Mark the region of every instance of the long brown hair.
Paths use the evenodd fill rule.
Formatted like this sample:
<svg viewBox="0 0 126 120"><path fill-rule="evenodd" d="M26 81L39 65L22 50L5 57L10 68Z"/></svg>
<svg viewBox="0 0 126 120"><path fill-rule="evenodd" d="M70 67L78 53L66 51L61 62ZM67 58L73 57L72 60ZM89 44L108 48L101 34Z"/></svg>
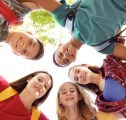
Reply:
<svg viewBox="0 0 126 120"><path fill-rule="evenodd" d="M41 40L37 39L38 44L39 42L40 48L38 53L33 59L33 60L37 60L41 58L42 56L43 58L44 52L44 46L42 42L39 41Z"/></svg>
<svg viewBox="0 0 126 120"><path fill-rule="evenodd" d="M69 70L68 75L69 77L70 71L70 70L74 68L75 67L85 67L92 71L93 72L97 74L101 74L103 78L104 76L103 68L101 67L91 65L87 64L80 64L78 65L72 66ZM76 83L78 84L84 88L85 88L91 91L92 92L97 94L98 91L99 93L99 87L95 84L91 83L87 84L82 84Z"/></svg>
<svg viewBox="0 0 126 120"><path fill-rule="evenodd" d="M44 71L37 71L35 72L34 72L23 77L15 81L10 83L10 86L14 88L14 89L20 93L22 92L27 85L28 83L27 84L27 80L29 77L33 77L40 73L44 73L49 75L51 79L52 83L51 81L51 86L48 91L47 91L45 95L38 99L33 102L33 106L37 107L45 101L49 94L53 86L53 81L52 77L48 72Z"/></svg>
<svg viewBox="0 0 126 120"><path fill-rule="evenodd" d="M58 120L68 120L67 117L65 109L63 105L61 103L60 105L59 99L60 95L60 91L63 85L66 84L72 84L76 89L78 93L78 94L82 95L82 99L80 100L79 100L78 104L79 116L77 120L97 120L96 116L95 118L93 118L96 113L95 109L96 108L92 107L91 103L93 103L88 95L83 89L83 88L76 84L69 81L70 82L64 82L60 87L57 93L57 112Z"/></svg>

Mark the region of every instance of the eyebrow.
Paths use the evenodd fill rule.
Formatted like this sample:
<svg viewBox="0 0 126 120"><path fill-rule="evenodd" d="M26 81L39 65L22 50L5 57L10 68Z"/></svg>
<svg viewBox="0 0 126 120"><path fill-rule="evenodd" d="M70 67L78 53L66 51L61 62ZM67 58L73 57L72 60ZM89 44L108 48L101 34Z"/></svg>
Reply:
<svg viewBox="0 0 126 120"><path fill-rule="evenodd" d="M40 76L37 77L40 77L43 81L44 79L44 77Z"/></svg>
<svg viewBox="0 0 126 120"><path fill-rule="evenodd" d="M61 92L66 90L68 89L61 89ZM68 88L71 90L76 89L74 88Z"/></svg>
<svg viewBox="0 0 126 120"><path fill-rule="evenodd" d="M77 70L76 68L74 73L77 74Z"/></svg>

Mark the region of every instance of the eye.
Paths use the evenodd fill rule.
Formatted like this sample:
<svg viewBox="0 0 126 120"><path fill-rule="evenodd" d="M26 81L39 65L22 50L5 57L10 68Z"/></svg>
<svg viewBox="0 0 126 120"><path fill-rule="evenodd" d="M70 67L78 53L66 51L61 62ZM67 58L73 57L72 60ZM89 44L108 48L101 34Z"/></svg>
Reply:
<svg viewBox="0 0 126 120"><path fill-rule="evenodd" d="M60 52L59 54L61 58L63 56L64 55Z"/></svg>
<svg viewBox="0 0 126 120"><path fill-rule="evenodd" d="M18 40L22 40L23 38L22 37Z"/></svg>
<svg viewBox="0 0 126 120"><path fill-rule="evenodd" d="M80 70L78 68L77 73L80 73Z"/></svg>
<svg viewBox="0 0 126 120"><path fill-rule="evenodd" d="M61 58L63 57L63 54L60 52L59 51L58 57Z"/></svg>
<svg viewBox="0 0 126 120"><path fill-rule="evenodd" d="M60 93L64 95L68 92L65 91L63 92Z"/></svg>
<svg viewBox="0 0 126 120"><path fill-rule="evenodd" d="M47 86L47 85L44 85L45 89L49 88Z"/></svg>
<svg viewBox="0 0 126 120"><path fill-rule="evenodd" d="M28 46L31 46L32 45L32 41L29 41Z"/></svg>
<svg viewBox="0 0 126 120"><path fill-rule="evenodd" d="M78 76L76 76L75 79L76 82L80 81L79 80Z"/></svg>
<svg viewBox="0 0 126 120"><path fill-rule="evenodd" d="M72 93L76 91L72 90L69 92L73 92Z"/></svg>
<svg viewBox="0 0 126 120"><path fill-rule="evenodd" d="M67 59L65 59L64 63L67 64L69 63L69 60Z"/></svg>
<svg viewBox="0 0 126 120"><path fill-rule="evenodd" d="M36 79L40 82L42 82L44 81L40 78Z"/></svg>

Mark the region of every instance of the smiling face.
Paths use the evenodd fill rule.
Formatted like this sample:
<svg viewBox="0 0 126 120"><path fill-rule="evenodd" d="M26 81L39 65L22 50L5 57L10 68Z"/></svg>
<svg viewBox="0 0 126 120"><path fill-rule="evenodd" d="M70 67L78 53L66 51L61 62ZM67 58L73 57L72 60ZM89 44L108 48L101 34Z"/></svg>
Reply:
<svg viewBox="0 0 126 120"><path fill-rule="evenodd" d="M27 34L19 32L15 32L11 38L10 36L9 42L8 44L10 45L14 53L20 56L31 59L37 56L39 52L40 48L40 45L35 38L34 38L30 35L26 33Z"/></svg>
<svg viewBox="0 0 126 120"><path fill-rule="evenodd" d="M80 98L76 87L71 83L64 83L61 87L59 93L59 103L63 105L61 106L68 107L72 107L77 106L79 99Z"/></svg>
<svg viewBox="0 0 126 120"><path fill-rule="evenodd" d="M27 84L26 88L29 92L31 95L32 96L33 96L37 99L43 97L41 96L45 95L52 85L51 81L52 83L52 81L49 75L45 73L40 73L38 74L32 78L33 79L28 80L28 84Z"/></svg>
<svg viewBox="0 0 126 120"><path fill-rule="evenodd" d="M61 66L66 66L70 64L75 61L77 52L77 49L70 44L69 43L65 43L65 44L60 45L56 51L55 52L54 58L57 64Z"/></svg>
<svg viewBox="0 0 126 120"><path fill-rule="evenodd" d="M93 76L93 72L86 67L82 66L74 66L76 67L72 67L69 72L69 76L70 80L71 80L76 83L82 84L86 84L91 83L92 78Z"/></svg>

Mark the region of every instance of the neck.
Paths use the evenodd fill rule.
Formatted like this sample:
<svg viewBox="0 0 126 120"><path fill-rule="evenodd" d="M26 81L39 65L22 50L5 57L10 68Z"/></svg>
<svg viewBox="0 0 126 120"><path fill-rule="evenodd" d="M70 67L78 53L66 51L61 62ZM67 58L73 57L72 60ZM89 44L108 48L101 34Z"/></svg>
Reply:
<svg viewBox="0 0 126 120"><path fill-rule="evenodd" d="M31 110L32 109L32 105L35 100L35 98L31 96L31 94L26 90L28 89L24 89L19 95L20 99L27 110Z"/></svg>
<svg viewBox="0 0 126 120"><path fill-rule="evenodd" d="M79 50L83 44L83 43L77 40L72 36L70 41L73 46Z"/></svg>
<svg viewBox="0 0 126 120"><path fill-rule="evenodd" d="M78 108L79 107L76 106L72 107L66 108L67 119L70 120L77 120L77 119L79 115L78 114Z"/></svg>
<svg viewBox="0 0 126 120"><path fill-rule="evenodd" d="M96 84L99 88L99 89L103 91L104 87L105 80L103 79L101 74L98 74L94 73L94 75L93 75L91 83Z"/></svg>

